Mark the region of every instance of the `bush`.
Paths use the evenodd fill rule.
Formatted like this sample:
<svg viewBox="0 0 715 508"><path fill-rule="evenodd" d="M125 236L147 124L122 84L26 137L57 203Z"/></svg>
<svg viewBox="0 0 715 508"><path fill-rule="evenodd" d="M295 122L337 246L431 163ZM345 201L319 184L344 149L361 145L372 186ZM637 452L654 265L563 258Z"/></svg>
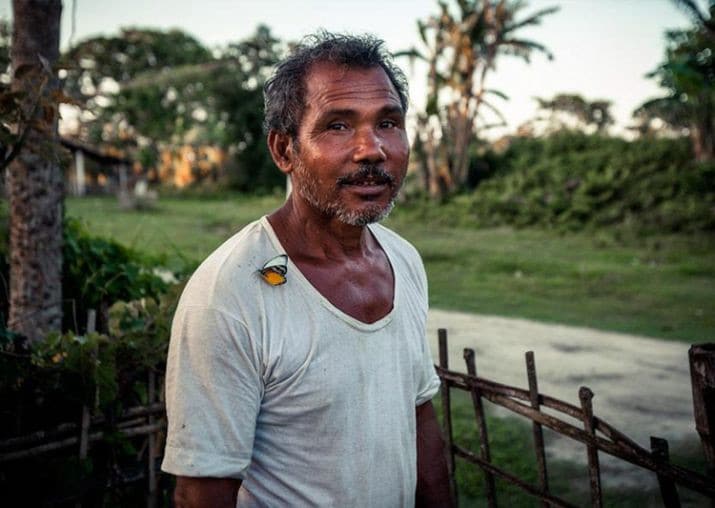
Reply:
<svg viewBox="0 0 715 508"><path fill-rule="evenodd" d="M644 232L691 232L715 229L715 164L695 164L687 139L645 139L629 142L621 139L563 131L547 138L517 138L501 156L492 158L491 178L482 182L469 196L469 210L461 213L463 221L480 226L512 225L517 226L538 226L572 230L588 227L628 226Z"/></svg>
<svg viewBox="0 0 715 508"><path fill-rule="evenodd" d="M88 505L111 505L104 502L113 495L127 496L128 489L118 494L105 491L123 471L135 469L142 439L128 437L119 432L116 419L126 408L148 404L147 380L149 372L163 373L169 338L170 325L181 288L180 284L169 285L156 274L157 262L111 241L89 235L77 221L67 220L64 225L63 292L72 303L73 314L65 313L65 331L51 333L41 341L32 344L0 325L0 400L4 401L0 414L0 438L4 439L78 422L83 406L90 408L93 416L101 419L102 439L93 443L87 459L78 460L74 446L68 454L67 449L5 463L0 470L0 484L10 505L49 505L60 499L81 493ZM106 333L87 333L84 327L87 309L100 309L100 330ZM114 504L136 505L136 500ZM43 489L34 489L38 482L44 485Z"/></svg>
<svg viewBox="0 0 715 508"><path fill-rule="evenodd" d="M0 415L0 439L58 428L60 424L77 423L83 406L91 408L92 416L101 418L102 439L92 443L89 455L82 461L78 460L74 446L36 457L28 457L3 464L0 468L0 485L10 506L52 506L55 500L81 493L89 506L137 505L137 501L113 503L106 500L113 495L130 496L133 490L107 491L106 486L111 485L127 471L136 470L143 438L131 438L118 431L117 419L126 409L148 404L147 375L152 370L162 377L167 350L170 324L181 287L175 286L157 300L148 298L130 302L117 302L110 310L110 335L95 333L82 335L53 333L31 346L13 334L0 333L0 397L4 402ZM43 489L32 488L39 481L43 483Z"/></svg>
<svg viewBox="0 0 715 508"><path fill-rule="evenodd" d="M77 334L85 333L87 318L87 311L91 309L98 311L97 330L107 330L110 306L117 301L129 301L145 298L157 298L170 287L164 279L173 278L175 274L165 273L161 266L162 261L139 253L114 241L91 235L77 219L66 218L63 225L63 266L62 271L63 317L62 332L72 331ZM7 217L0 208L0 282L3 295L9 295L9 265L7 261ZM4 329L8 312L8 299L3 297L0 301L0 330Z"/></svg>
<svg viewBox="0 0 715 508"><path fill-rule="evenodd" d="M131 301L143 298L156 298L169 287L161 276L161 261L141 254L114 241L90 235L82 224L76 219L69 218L64 221L63 250L63 284L64 315L63 330L73 330L79 334L85 330L87 311L93 309L98 311L98 329L107 330L109 316L108 310L113 303L119 301Z"/></svg>

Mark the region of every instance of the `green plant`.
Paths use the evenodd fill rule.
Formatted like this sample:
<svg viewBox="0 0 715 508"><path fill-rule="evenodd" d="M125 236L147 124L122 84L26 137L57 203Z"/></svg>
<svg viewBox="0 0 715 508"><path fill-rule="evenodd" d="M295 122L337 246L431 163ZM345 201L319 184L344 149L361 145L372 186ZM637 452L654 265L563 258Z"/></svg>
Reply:
<svg viewBox="0 0 715 508"><path fill-rule="evenodd" d="M22 499L22 505L45 505L58 497L69 496L91 490L89 504L99 506L114 496L132 496L132 489L106 492L106 487L123 467L135 468L141 442L121 433L115 419L128 408L148 404L147 372L156 372L161 380L168 345L169 327L181 287L175 286L157 299L145 298L131 302L116 302L110 310L110 335L94 333L79 335L72 333L53 333L34 345L11 333L0 333L0 397L4 402L0 415L0 437L5 438L40 431L44 432L78 421L83 406L89 408L95 422L93 433L101 431L101 438L93 440L89 455L84 460L77 460L75 448L71 453L43 455L37 458L29 457L0 465L0 483L6 500ZM44 489L31 489L39 477L43 481Z"/></svg>
<svg viewBox="0 0 715 508"><path fill-rule="evenodd" d="M99 329L106 329L109 307L116 301L131 301L143 298L156 298L168 288L167 284L159 275L160 265L159 260L145 256L114 241L91 235L77 219L67 218L64 225L63 268L63 284L64 300L67 302L63 329L84 330L88 310L93 309L99 312Z"/></svg>
<svg viewBox="0 0 715 508"><path fill-rule="evenodd" d="M687 141L682 139L652 139L629 142L620 139L574 132L560 132L546 138L519 138L499 157L491 159L494 166L491 178L483 182L469 196L469 207L453 214L461 224L476 226L514 225L518 227L535 226L568 230L619 227L626 227L646 233L709 231L715 229L715 182L713 165L709 163L694 163Z"/></svg>

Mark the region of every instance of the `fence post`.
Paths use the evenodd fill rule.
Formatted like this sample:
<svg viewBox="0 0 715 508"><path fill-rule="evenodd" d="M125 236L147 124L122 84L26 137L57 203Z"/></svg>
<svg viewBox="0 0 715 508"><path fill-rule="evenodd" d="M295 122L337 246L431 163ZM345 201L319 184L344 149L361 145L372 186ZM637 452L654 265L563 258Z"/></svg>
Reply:
<svg viewBox="0 0 715 508"><path fill-rule="evenodd" d="M538 469L540 486L543 492L549 494L548 478L545 454L545 449L542 425L533 420L532 425L532 429ZM538 386L534 355L533 351L529 351L525 353L531 407L536 410L540 410ZM548 502L542 500L542 507L547 508L550 506Z"/></svg>
<svg viewBox="0 0 715 508"><path fill-rule="evenodd" d="M156 436L157 431L153 431L148 434L147 467L148 465L147 474L147 508L152 508L156 507L157 495L156 452L156 445L157 441ZM148 405L151 406L154 402L156 398L156 389L155 385L156 379L156 374L151 368L148 372ZM154 424L155 420L154 414L150 412L148 416L148 423L150 426Z"/></svg>
<svg viewBox="0 0 715 508"><path fill-rule="evenodd" d="M657 474L658 483L660 488L661 496L665 508L680 508L681 505L676 485L672 479L662 475ZM650 441L653 458L662 463L669 464L669 448L667 440L651 436Z"/></svg>
<svg viewBox="0 0 715 508"><path fill-rule="evenodd" d="M592 506L598 508L603 507L600 474L600 469L597 446L588 444L587 448ZM595 438L595 431L593 419L593 412L592 403L593 393L588 387L581 387L579 390L579 397L582 409L584 426L585 430L591 437Z"/></svg>
<svg viewBox="0 0 715 508"><path fill-rule="evenodd" d="M449 454L447 462L449 477L450 475L450 486L452 497L457 505L457 494L455 468L455 461L451 413L450 388L448 382L443 380L440 386L440 392L443 416L445 437ZM439 353L439 365L443 370L448 370L449 366L448 357L448 345L447 330L443 328L438 329Z"/></svg>
<svg viewBox="0 0 715 508"><path fill-rule="evenodd" d="M82 411L80 428L79 449L79 458L80 462L84 461L88 456L89 440L89 431L91 420L91 409L85 400L85 402L82 407ZM96 311L93 309L89 309L87 315L87 319L86 334L88 335L95 332L96 324ZM81 508L84 496L84 489L81 489L80 494L80 500L75 504L76 508ZM97 404L97 393L95 389L95 395L93 404Z"/></svg>
<svg viewBox="0 0 715 508"><path fill-rule="evenodd" d="M708 466L707 474L715 480L715 343L692 345L689 351L689 359L694 410L695 425L701 440ZM712 504L715 507L715 498L711 498Z"/></svg>
<svg viewBox="0 0 715 508"><path fill-rule="evenodd" d="M482 459L491 464L489 444L488 439L487 428L480 390L476 387L472 387L470 391L480 434L480 454ZM497 504L496 491L494 475L485 469L482 469L485 479L485 485L488 503L489 508L496 508ZM474 349L469 348L465 348L463 354L467 368L467 373L471 376L477 377Z"/></svg>

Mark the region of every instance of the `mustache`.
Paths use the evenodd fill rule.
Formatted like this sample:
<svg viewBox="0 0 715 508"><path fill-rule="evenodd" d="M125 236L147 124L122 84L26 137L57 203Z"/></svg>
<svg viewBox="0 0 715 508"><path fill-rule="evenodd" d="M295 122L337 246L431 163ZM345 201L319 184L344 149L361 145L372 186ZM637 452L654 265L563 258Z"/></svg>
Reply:
<svg viewBox="0 0 715 508"><path fill-rule="evenodd" d="M387 184L394 187L395 178L387 172L379 164L366 163L362 163L356 171L342 176L337 179L337 183L341 185L348 185L368 182L378 184Z"/></svg>

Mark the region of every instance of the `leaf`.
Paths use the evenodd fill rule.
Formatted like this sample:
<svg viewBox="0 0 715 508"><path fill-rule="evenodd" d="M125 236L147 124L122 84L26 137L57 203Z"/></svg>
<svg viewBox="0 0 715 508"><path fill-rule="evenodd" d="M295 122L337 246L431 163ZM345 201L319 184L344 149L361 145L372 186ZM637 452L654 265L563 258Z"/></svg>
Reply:
<svg viewBox="0 0 715 508"><path fill-rule="evenodd" d="M421 39L424 44L427 45L429 44L427 39L426 28L427 30L427 25L420 20L418 20L417 23L418 31Z"/></svg>
<svg viewBox="0 0 715 508"><path fill-rule="evenodd" d="M509 96L508 96L504 93L498 90L494 89L486 89L485 91L484 89L484 94L495 95L499 97L504 100L510 100Z"/></svg>
<svg viewBox="0 0 715 508"><path fill-rule="evenodd" d="M399 57L407 57L411 59L416 59L424 61L429 61L426 57L415 48L410 49L396 52L392 55L396 58Z"/></svg>

